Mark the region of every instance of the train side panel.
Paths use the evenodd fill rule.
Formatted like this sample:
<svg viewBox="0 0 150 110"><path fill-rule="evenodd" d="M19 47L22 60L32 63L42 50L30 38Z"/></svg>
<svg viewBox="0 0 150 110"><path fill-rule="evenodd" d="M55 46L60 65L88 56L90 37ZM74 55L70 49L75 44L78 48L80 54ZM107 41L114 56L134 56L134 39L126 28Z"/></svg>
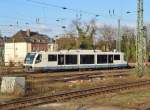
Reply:
<svg viewBox="0 0 150 110"><path fill-rule="evenodd" d="M73 51L74 52L66 51L64 52L38 52L33 62L32 66L32 70L35 71L55 71L68 70L83 69L87 69L91 68L93 69L110 68L123 68L128 66L127 62L125 61L124 60L124 54L120 52L93 52L83 51L79 52Z"/></svg>

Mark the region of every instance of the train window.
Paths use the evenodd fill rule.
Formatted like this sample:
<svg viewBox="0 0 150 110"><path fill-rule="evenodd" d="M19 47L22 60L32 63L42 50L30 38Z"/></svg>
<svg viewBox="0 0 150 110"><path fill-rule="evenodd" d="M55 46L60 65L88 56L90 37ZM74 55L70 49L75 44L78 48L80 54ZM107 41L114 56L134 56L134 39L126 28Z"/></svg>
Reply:
<svg viewBox="0 0 150 110"><path fill-rule="evenodd" d="M58 65L64 65L64 55L58 55Z"/></svg>
<svg viewBox="0 0 150 110"><path fill-rule="evenodd" d="M108 55L108 63L113 63L113 55Z"/></svg>
<svg viewBox="0 0 150 110"><path fill-rule="evenodd" d="M66 55L66 59L65 57L66 61L65 59L67 65L72 64L77 64L77 55Z"/></svg>
<svg viewBox="0 0 150 110"><path fill-rule="evenodd" d="M97 55L97 64L100 64L107 63L107 55Z"/></svg>
<svg viewBox="0 0 150 110"><path fill-rule="evenodd" d="M35 62L36 64L41 62L42 60L42 55L40 53L37 57Z"/></svg>
<svg viewBox="0 0 150 110"><path fill-rule="evenodd" d="M30 64L32 64L35 57L36 53L27 53L25 60L25 63Z"/></svg>
<svg viewBox="0 0 150 110"><path fill-rule="evenodd" d="M120 60L120 55L114 55L114 60Z"/></svg>
<svg viewBox="0 0 150 110"><path fill-rule="evenodd" d="M80 55L80 64L94 64L94 55Z"/></svg>
<svg viewBox="0 0 150 110"><path fill-rule="evenodd" d="M57 61L57 55L48 55L48 61Z"/></svg>

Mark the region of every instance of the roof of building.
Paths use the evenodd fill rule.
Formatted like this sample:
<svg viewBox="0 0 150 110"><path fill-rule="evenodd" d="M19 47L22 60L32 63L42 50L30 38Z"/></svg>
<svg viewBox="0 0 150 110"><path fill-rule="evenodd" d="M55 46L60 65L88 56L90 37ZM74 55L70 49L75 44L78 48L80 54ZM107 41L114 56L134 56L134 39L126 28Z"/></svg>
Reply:
<svg viewBox="0 0 150 110"><path fill-rule="evenodd" d="M47 35L40 34L37 32L30 32L30 30L24 31L21 30L18 32L5 42L22 42L37 43L48 43L49 39Z"/></svg>

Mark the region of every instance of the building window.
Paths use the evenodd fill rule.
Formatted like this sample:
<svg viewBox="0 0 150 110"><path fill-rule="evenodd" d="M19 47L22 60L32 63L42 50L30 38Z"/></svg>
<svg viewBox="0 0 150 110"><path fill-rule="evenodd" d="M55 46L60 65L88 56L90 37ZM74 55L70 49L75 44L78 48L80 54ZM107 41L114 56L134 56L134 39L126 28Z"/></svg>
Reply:
<svg viewBox="0 0 150 110"><path fill-rule="evenodd" d="M120 55L114 55L114 60L120 60Z"/></svg>
<svg viewBox="0 0 150 110"><path fill-rule="evenodd" d="M34 44L36 41L37 40L33 40Z"/></svg>
<svg viewBox="0 0 150 110"><path fill-rule="evenodd" d="M35 52L36 50L35 46L34 48L33 46L32 51Z"/></svg>
<svg viewBox="0 0 150 110"><path fill-rule="evenodd" d="M57 55L48 55L48 61L57 61Z"/></svg>
<svg viewBox="0 0 150 110"><path fill-rule="evenodd" d="M49 45L49 48L51 48L51 45Z"/></svg>
<svg viewBox="0 0 150 110"><path fill-rule="evenodd" d="M38 40L39 44L41 41L42 40Z"/></svg>
<svg viewBox="0 0 150 110"><path fill-rule="evenodd" d="M73 64L77 64L77 55L66 55L65 61L66 63L66 65Z"/></svg>
<svg viewBox="0 0 150 110"><path fill-rule="evenodd" d="M94 64L94 55L80 55L80 64Z"/></svg>

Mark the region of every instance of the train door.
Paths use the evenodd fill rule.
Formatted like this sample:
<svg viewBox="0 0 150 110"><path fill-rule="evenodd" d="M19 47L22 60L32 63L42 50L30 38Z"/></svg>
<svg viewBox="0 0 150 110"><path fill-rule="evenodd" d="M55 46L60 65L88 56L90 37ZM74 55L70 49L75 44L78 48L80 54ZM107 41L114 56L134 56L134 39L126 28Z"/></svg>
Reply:
<svg viewBox="0 0 150 110"><path fill-rule="evenodd" d="M58 55L58 65L64 65L64 55Z"/></svg>
<svg viewBox="0 0 150 110"><path fill-rule="evenodd" d="M108 55L108 63L113 63L113 55Z"/></svg>

